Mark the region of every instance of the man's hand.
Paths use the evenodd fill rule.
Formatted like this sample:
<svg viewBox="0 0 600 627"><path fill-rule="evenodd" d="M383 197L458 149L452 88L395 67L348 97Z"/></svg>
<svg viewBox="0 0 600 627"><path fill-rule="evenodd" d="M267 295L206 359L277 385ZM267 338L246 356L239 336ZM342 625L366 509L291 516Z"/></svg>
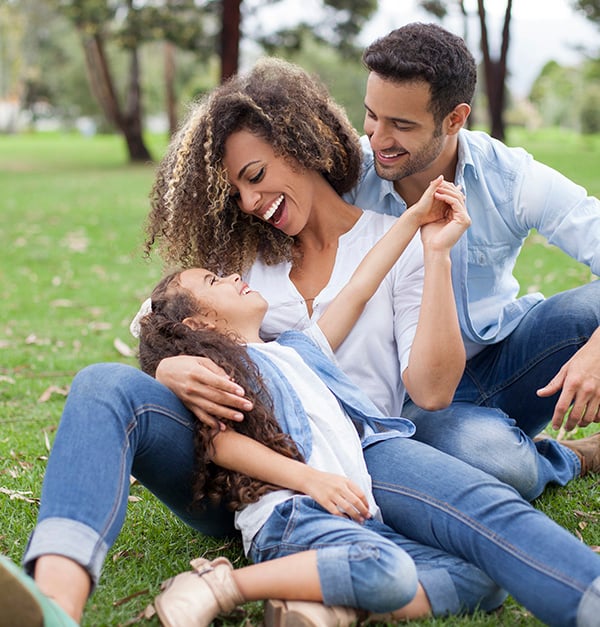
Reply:
<svg viewBox="0 0 600 627"><path fill-rule="evenodd" d="M544 387L537 391L538 396L545 397L561 392L552 417L552 426L555 430L560 428L570 407L572 407L564 425L568 432L576 426L584 427L594 422L600 422L600 330L597 330L580 350L576 352L570 360L565 363L554 378Z"/></svg>
<svg viewBox="0 0 600 627"><path fill-rule="evenodd" d="M303 492L312 498L330 513L339 516L346 516L360 523L371 516L368 506L368 502L362 490L353 482L344 476L328 473L307 467L307 472L310 468L310 481L306 482Z"/></svg>
<svg viewBox="0 0 600 627"><path fill-rule="evenodd" d="M244 419L241 412L252 410L252 402L245 398L245 390L230 379L228 375L208 358L189 356L184 355L167 358L161 361L156 372L156 379L175 393L188 409L202 422L212 427L219 426L222 430L226 426L219 421L226 420L240 421Z"/></svg>

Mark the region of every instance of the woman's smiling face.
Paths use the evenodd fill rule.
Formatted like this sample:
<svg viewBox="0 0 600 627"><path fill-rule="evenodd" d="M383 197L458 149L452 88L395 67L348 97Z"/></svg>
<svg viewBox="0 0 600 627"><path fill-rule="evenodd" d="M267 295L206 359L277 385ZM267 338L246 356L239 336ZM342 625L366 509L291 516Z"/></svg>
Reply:
<svg viewBox="0 0 600 627"><path fill-rule="evenodd" d="M232 134L225 143L225 153L223 161L231 188L231 195L236 201L241 211L266 221L274 227L291 236L297 235L304 227L310 215L313 202L313 190L311 173L301 168L298 163L295 168L291 162L276 154L268 143L260 137L247 130L241 130Z"/></svg>

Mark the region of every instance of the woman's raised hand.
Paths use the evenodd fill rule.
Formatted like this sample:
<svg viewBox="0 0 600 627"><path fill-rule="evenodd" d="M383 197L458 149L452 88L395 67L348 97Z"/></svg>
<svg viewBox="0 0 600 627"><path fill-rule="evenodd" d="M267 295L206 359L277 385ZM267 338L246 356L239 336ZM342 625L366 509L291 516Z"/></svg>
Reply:
<svg viewBox="0 0 600 627"><path fill-rule="evenodd" d="M428 222L423 222L421 228L421 238L425 247L431 250L448 250L452 248L471 224L471 220L465 205L465 197L461 189L453 184L438 177L431 184L417 205L424 201L430 205L430 211L426 214L429 218Z"/></svg>
<svg viewBox="0 0 600 627"><path fill-rule="evenodd" d="M243 420L242 412L251 410L253 405L245 396L245 391L240 386L230 379L228 375L208 358L182 355L166 358L159 363L156 372L156 379L171 390L200 421L212 427L219 425L221 429L226 429L221 420L228 420L239 421Z"/></svg>

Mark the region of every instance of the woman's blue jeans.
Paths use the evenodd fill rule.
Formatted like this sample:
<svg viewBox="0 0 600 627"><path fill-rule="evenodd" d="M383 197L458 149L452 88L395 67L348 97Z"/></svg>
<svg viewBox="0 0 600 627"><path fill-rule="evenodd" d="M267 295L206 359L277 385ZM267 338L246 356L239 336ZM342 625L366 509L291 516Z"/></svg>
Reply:
<svg viewBox="0 0 600 627"><path fill-rule="evenodd" d="M579 348L583 346L600 324L600 280L553 296L533 307L509 336L498 344L491 345L469 360L452 404L446 409L434 412L422 410L408 399L402 413L417 425L415 438L487 472L516 488L525 499L532 500L541 494L549 483L563 484L580 475L581 465L575 453L552 439L533 442L532 438L545 429L553 413L559 394L546 398L537 397L536 390L546 385Z"/></svg>
<svg viewBox="0 0 600 627"><path fill-rule="evenodd" d="M447 552L474 563L550 625L594 625L584 620L589 613L595 621L600 614L600 557L520 498L512 489L460 461L410 439L394 438L370 446L365 454L386 523L411 541L406 549L417 564L417 573L428 566L441 589L455 589L458 607L470 607L473 600L460 598L466 582L476 569L465 563L463 578L457 566L452 572L443 565L436 569L435 557ZM74 378L46 471L38 522L23 559L29 571L38 556L57 553L75 560L97 581L105 555L119 534L126 513L129 478L131 473L185 522L204 534L221 535L232 532L232 517L221 510L194 511L189 508L191 479L193 471L193 417L170 391L135 368L118 364L99 364L86 368ZM480 573L479 581L472 580L472 590L481 590L482 600L495 592L487 577ZM435 612L454 611L453 606Z"/></svg>

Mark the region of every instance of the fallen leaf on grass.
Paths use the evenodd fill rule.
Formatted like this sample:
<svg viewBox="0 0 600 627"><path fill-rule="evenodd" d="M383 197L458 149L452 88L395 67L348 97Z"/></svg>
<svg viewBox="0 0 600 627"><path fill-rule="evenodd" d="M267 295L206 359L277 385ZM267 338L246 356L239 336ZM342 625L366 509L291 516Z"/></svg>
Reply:
<svg viewBox="0 0 600 627"><path fill-rule="evenodd" d="M120 627L126 627L136 624L140 622L149 620L156 615L156 612L153 605L149 604L143 611L138 614L133 618L125 622L120 624Z"/></svg>
<svg viewBox="0 0 600 627"><path fill-rule="evenodd" d="M142 501L142 498L140 497L130 495L129 497L128 495L128 502L137 502Z"/></svg>
<svg viewBox="0 0 600 627"><path fill-rule="evenodd" d="M40 499L32 496L33 493L29 491L23 492L7 489L9 488L0 487L0 493L6 494L12 500L21 500L26 502L35 504L39 504Z"/></svg>
<svg viewBox="0 0 600 627"><path fill-rule="evenodd" d="M134 357L136 353L132 348L119 338L115 338L113 344L115 348L122 356L127 357Z"/></svg>
<svg viewBox="0 0 600 627"><path fill-rule="evenodd" d="M46 338L39 338L34 334L32 333L25 338L25 344L32 345L49 345L50 343L50 339Z"/></svg>
<svg viewBox="0 0 600 627"><path fill-rule="evenodd" d="M112 558L113 562L115 562L121 558L125 558L132 557L137 559L141 559L145 556L142 552L138 552L126 550L122 550L115 553Z"/></svg>
<svg viewBox="0 0 600 627"><path fill-rule="evenodd" d="M600 554L600 546L596 545L592 545L591 547L590 545L591 550L595 552Z"/></svg>
<svg viewBox="0 0 600 627"><path fill-rule="evenodd" d="M11 384L15 384L15 380L11 377L4 375L0 375L0 382L8 383Z"/></svg>
<svg viewBox="0 0 600 627"><path fill-rule="evenodd" d="M46 402L51 398L52 394L59 394L63 396L67 396L69 392L69 386L61 387L53 385L47 388L38 399L38 403Z"/></svg>
<svg viewBox="0 0 600 627"><path fill-rule="evenodd" d="M132 599L147 593L150 591L148 589L144 589L137 592L135 592L127 596L113 602L113 607L117 607L126 603Z"/></svg>
<svg viewBox="0 0 600 627"><path fill-rule="evenodd" d="M112 324L107 322L103 322L97 321L99 322L92 322L88 325L91 330L98 331L106 331L111 329L112 328Z"/></svg>
<svg viewBox="0 0 600 627"><path fill-rule="evenodd" d="M50 305L55 308L70 308L74 306L74 305L73 301L66 299L57 299L50 302Z"/></svg>
<svg viewBox="0 0 600 627"><path fill-rule="evenodd" d="M582 518L584 518L593 521L591 522L595 522L599 519L600 515L600 512L596 511L591 512L587 512L579 510L574 510L573 512L575 516Z"/></svg>

